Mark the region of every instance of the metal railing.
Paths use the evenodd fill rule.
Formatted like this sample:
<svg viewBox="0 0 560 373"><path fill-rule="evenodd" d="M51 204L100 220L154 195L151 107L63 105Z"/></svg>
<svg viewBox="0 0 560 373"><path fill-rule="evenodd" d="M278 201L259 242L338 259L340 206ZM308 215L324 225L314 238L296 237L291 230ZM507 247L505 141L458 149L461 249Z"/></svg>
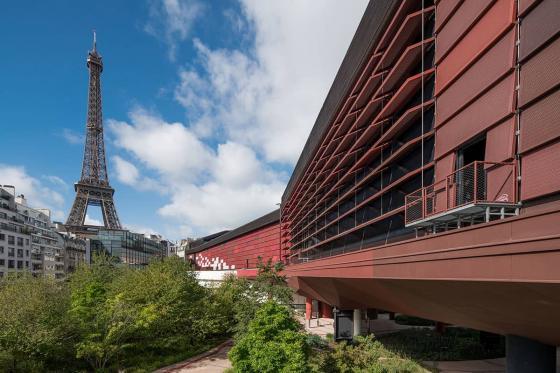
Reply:
<svg viewBox="0 0 560 373"><path fill-rule="evenodd" d="M517 192L516 167L515 163L476 161L457 170L443 179L431 185L416 190L405 197L405 223L409 224L467 205L481 203L504 204L513 204L517 202Z"/></svg>

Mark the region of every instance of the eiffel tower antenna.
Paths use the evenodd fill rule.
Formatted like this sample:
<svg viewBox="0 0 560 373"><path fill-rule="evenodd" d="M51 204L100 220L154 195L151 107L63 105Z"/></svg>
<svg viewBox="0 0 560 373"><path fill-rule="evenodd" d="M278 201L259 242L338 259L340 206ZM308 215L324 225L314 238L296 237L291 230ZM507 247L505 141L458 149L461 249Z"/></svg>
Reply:
<svg viewBox="0 0 560 373"><path fill-rule="evenodd" d="M89 71L89 80L88 103L86 125L86 136L81 176L80 180L75 185L76 196L67 220L66 226L69 231L80 233L86 232L88 228L84 224L87 207L91 205L100 206L103 217L104 227L110 229L122 229L113 200L114 190L109 183L106 162L103 132L101 89L101 81L100 77L103 70L102 56L97 52L96 43L96 34L94 29L93 36L93 49L88 53L87 64Z"/></svg>

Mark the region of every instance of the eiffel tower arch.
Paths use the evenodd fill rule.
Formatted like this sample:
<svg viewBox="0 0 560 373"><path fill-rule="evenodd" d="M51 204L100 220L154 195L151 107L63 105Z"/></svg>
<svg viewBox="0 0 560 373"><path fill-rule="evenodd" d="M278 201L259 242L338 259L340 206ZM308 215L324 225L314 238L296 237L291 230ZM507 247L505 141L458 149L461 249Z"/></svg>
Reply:
<svg viewBox="0 0 560 373"><path fill-rule="evenodd" d="M88 53L87 64L89 71L89 84L85 147L80 181L75 184L76 195L66 223L66 228L72 232L84 232L88 228L84 224L88 206L99 206L102 212L104 227L110 229L122 229L116 210L113 198L114 190L109 183L106 161L103 132L101 89L101 81L100 77L103 70L102 56L96 50L96 37L94 32L93 49Z"/></svg>

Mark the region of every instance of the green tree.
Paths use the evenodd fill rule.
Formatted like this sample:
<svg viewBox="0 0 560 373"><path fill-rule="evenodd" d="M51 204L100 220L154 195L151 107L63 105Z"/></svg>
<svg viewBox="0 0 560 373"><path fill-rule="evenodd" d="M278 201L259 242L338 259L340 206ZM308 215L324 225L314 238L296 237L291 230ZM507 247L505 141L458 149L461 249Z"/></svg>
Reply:
<svg viewBox="0 0 560 373"><path fill-rule="evenodd" d="M292 311L291 306L293 299L293 291L288 287L287 283L286 276L282 274L283 264L280 262L273 264L271 259L265 262L259 257L257 266L258 270L255 280L249 280L245 278L226 277L220 286L214 290L214 296L218 298L216 304L224 304L222 311L216 310L223 320L231 320L226 323L228 330L235 333L235 338L239 339L246 333L250 321L254 318L257 311L266 301L273 301L282 305L291 313Z"/></svg>
<svg viewBox="0 0 560 373"><path fill-rule="evenodd" d="M76 354L77 358L86 360L94 369L103 369L122 349L122 342L126 337L126 333L130 328L132 317L120 304L109 298L108 294L111 289L113 280L126 270L124 267L117 267L114 258L101 254L94 256L91 266L80 266L76 272L71 276L69 286L71 290L71 303L68 312L69 320L79 329L80 339L76 345Z"/></svg>
<svg viewBox="0 0 560 373"><path fill-rule="evenodd" d="M0 350L8 353L12 360L11 369L16 369L44 371L57 366L71 365L73 361L73 345L76 336L71 324L66 322L65 315L69 305L69 295L67 290L63 285L46 278L35 278L30 275L10 276L0 281Z"/></svg>
<svg viewBox="0 0 560 373"><path fill-rule="evenodd" d="M229 357L232 363L234 372L250 373L255 372L309 372L308 360L309 348L306 342L306 335L300 331L301 327L287 307L274 301L267 301L258 309L253 320L249 323L247 331L236 343L229 353Z"/></svg>

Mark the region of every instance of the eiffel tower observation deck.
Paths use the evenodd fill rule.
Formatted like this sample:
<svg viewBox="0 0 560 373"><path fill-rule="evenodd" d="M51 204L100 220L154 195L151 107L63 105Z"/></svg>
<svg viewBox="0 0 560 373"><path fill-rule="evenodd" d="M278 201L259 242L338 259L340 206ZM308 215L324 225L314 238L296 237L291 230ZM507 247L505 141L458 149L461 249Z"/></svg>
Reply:
<svg viewBox="0 0 560 373"><path fill-rule="evenodd" d="M85 225L85 219L88 206L100 206L102 214L104 227L110 229L122 229L116 210L113 198L114 190L109 183L106 161L103 132L101 88L101 81L100 77L103 70L102 56L97 52L96 41L96 35L94 31L92 50L88 53L87 64L89 71L89 80L88 103L86 127L86 135L82 168L80 180L75 185L76 196L66 223L66 227L69 231L77 233L86 233L95 227Z"/></svg>

